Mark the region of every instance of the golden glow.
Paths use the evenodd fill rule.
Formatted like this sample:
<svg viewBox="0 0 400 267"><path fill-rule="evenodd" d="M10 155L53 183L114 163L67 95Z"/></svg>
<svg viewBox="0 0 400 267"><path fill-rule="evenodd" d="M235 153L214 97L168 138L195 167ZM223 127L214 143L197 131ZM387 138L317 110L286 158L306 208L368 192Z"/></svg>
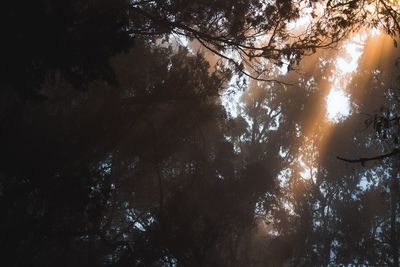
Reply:
<svg viewBox="0 0 400 267"><path fill-rule="evenodd" d="M298 153L297 162L297 174L305 180L312 182L318 169L319 160L321 156L327 154L326 145L329 141L336 124L346 119L353 111L354 107L352 101L357 101L357 103L362 103L364 98L369 94L367 88L373 78L363 75L361 80L357 75L358 66L362 66L363 71L373 72L376 68L384 72L393 67L393 55L388 51L393 51L393 40L388 36L378 31L370 31L354 35L344 42L343 46L343 50L338 52L330 67L331 76L328 75L329 84L327 86L323 80L318 81L318 86L322 93L321 99L326 103L319 102L319 100L314 103L315 107L312 113L312 117L303 131L303 139ZM355 83L350 84L353 78L356 79Z"/></svg>
<svg viewBox="0 0 400 267"><path fill-rule="evenodd" d="M385 1L388 5L392 6L390 7L397 11L400 9L400 1L398 0L387 0Z"/></svg>
<svg viewBox="0 0 400 267"><path fill-rule="evenodd" d="M342 89L332 88L331 92L328 94L327 99L327 116L328 120L335 122L339 122L349 116L351 107L350 106L350 100L349 96L344 93Z"/></svg>
<svg viewBox="0 0 400 267"><path fill-rule="evenodd" d="M357 69L360 58L364 51L366 41L368 37L378 33L374 31L370 31L368 34L364 33L359 33L346 40L342 46L343 54L337 55L330 80L331 80L331 88L326 100L327 118L330 121L335 123L339 122L347 117L351 114L351 106L349 94L347 93L348 89L348 85Z"/></svg>
<svg viewBox="0 0 400 267"><path fill-rule="evenodd" d="M324 86L322 81L319 81L319 86L323 93L322 99L322 103L315 103L315 109L313 117L309 123L307 128L304 132L303 142L299 150L298 162L299 176L307 180L313 180L318 169L318 161L319 155L323 155L325 146L329 139L335 124L345 120L352 112L352 106L350 98L351 91L348 87L353 75L356 73L361 56L363 55L366 41L369 36L378 34L375 32L370 32L366 33L359 33L352 36L344 41L330 67L330 73L328 76L328 84Z"/></svg>

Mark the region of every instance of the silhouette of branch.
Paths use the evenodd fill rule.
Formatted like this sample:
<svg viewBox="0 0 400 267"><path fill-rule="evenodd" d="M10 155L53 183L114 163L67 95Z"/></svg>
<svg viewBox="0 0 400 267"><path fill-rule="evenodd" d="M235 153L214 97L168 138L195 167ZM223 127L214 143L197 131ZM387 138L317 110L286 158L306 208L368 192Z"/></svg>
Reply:
<svg viewBox="0 0 400 267"><path fill-rule="evenodd" d="M379 1L384 7L390 16L391 18L392 16L393 21L399 32L400 34L400 24L399 24L397 16L395 16L399 14L396 10L395 10L389 5L382 0L379 0ZM393 13L397 14L395 15Z"/></svg>
<svg viewBox="0 0 400 267"><path fill-rule="evenodd" d="M312 36L306 36L306 38L302 38L302 35L292 36L292 39L298 38L298 42L288 46L280 47L273 45L274 38L280 27L280 20L272 30L270 39L266 45L257 46L253 42L248 43L244 41L238 41L226 34L211 34L209 30L203 31L196 29L178 21L172 21L164 17L159 17L149 12L142 8L138 4L132 5L132 11L144 17L154 23L178 35L184 36L195 39L201 43L206 49L220 57L226 59L236 67L237 71L250 78L258 81L269 82L276 82L285 85L293 85L279 80L271 79L264 79L259 76L265 73L262 71L255 76L244 70L240 63L230 57L225 55L219 51L231 48L238 51L243 61L247 61L244 56L251 59L260 58L265 58L274 59L279 54L283 55L293 53L299 53L305 55L310 55L314 53L316 49L326 49L334 46L346 35L344 34L324 39L326 41L313 42ZM246 64L251 68L251 64ZM313 51L308 53L306 51ZM264 32L266 35L268 32Z"/></svg>
<svg viewBox="0 0 400 267"><path fill-rule="evenodd" d="M239 72L248 77L257 81L266 82L276 82L276 83L285 85L290 86L294 85L293 83L283 82L285 81L274 79L268 79L260 78L257 76L253 76L253 75L246 72L240 65L240 64L231 58L227 56L226 56L215 49L214 49L208 45L200 39L197 39L201 45L205 46L204 47L218 56L225 59L236 67Z"/></svg>
<svg viewBox="0 0 400 267"><path fill-rule="evenodd" d="M380 160L393 156L397 154L400 154L400 149L395 149L389 153L376 156L372 157L368 157L355 159L349 159L338 156L337 157L338 160L340 160L351 163L360 163L363 165L365 162L370 161L376 160Z"/></svg>

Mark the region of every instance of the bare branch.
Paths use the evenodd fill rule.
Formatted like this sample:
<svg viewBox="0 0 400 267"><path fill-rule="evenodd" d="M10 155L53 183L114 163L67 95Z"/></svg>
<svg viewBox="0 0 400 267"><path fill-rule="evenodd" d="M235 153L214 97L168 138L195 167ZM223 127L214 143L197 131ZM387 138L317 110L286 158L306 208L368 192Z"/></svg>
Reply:
<svg viewBox="0 0 400 267"><path fill-rule="evenodd" d="M400 149L395 149L389 153L372 157L368 157L355 159L348 159L338 156L337 157L338 160L340 160L351 163L361 163L362 165L366 162L368 161L379 160L383 160L383 159L391 157L397 154L400 154Z"/></svg>

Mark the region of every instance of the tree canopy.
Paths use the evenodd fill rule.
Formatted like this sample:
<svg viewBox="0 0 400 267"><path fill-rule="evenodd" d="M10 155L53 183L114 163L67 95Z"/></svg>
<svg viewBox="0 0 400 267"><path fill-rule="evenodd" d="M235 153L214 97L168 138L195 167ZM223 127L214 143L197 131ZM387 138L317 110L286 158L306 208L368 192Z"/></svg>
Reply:
<svg viewBox="0 0 400 267"><path fill-rule="evenodd" d="M40 0L4 2L0 12L2 33L0 71L0 264L7 266L255 266L399 266L399 122L399 52L397 45L400 28L400 5L393 0L199 0L193 1L165 0L76 0L62 1ZM325 110L329 93L336 90L345 94L351 103L351 112L336 122L328 121Z"/></svg>

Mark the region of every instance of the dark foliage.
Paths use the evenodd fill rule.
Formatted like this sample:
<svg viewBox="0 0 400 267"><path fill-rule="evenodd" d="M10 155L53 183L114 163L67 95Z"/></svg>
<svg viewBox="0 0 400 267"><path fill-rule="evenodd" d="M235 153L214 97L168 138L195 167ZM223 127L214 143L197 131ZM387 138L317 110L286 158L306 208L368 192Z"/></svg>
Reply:
<svg viewBox="0 0 400 267"><path fill-rule="evenodd" d="M327 75L323 70L316 70L311 77L303 77L293 72L277 78L274 67L303 68L302 57L315 53L323 57L320 49L334 46L351 32L364 26L375 27L380 24L393 39L398 33L398 8L382 0L374 13L367 10L368 1L305 1L205 0L190 1L62 0L41 0L37 1L5 1L0 11L2 39L0 43L0 260L1 266L248 266L287 266L398 265L398 157L399 121L397 87L392 86L379 111L369 117L367 133L353 139L354 117L337 128L311 180L306 180L299 176L301 140L322 97L318 81ZM234 80L237 87L246 88L235 117L225 110L221 97L234 87ZM314 20L305 31L296 36L289 27L308 7ZM336 159L343 147L350 148L341 159L366 164L373 160L385 160L368 169L348 168ZM194 49L196 44L220 58L216 64ZM193 42L191 47L183 47L173 40L178 37ZM375 156L354 158L352 152L362 154L367 151L376 152ZM355 85L374 70L368 70L351 83ZM369 185L361 189L361 183L366 180ZM389 152L382 150L383 143L389 148ZM261 35L268 39L258 42Z"/></svg>

